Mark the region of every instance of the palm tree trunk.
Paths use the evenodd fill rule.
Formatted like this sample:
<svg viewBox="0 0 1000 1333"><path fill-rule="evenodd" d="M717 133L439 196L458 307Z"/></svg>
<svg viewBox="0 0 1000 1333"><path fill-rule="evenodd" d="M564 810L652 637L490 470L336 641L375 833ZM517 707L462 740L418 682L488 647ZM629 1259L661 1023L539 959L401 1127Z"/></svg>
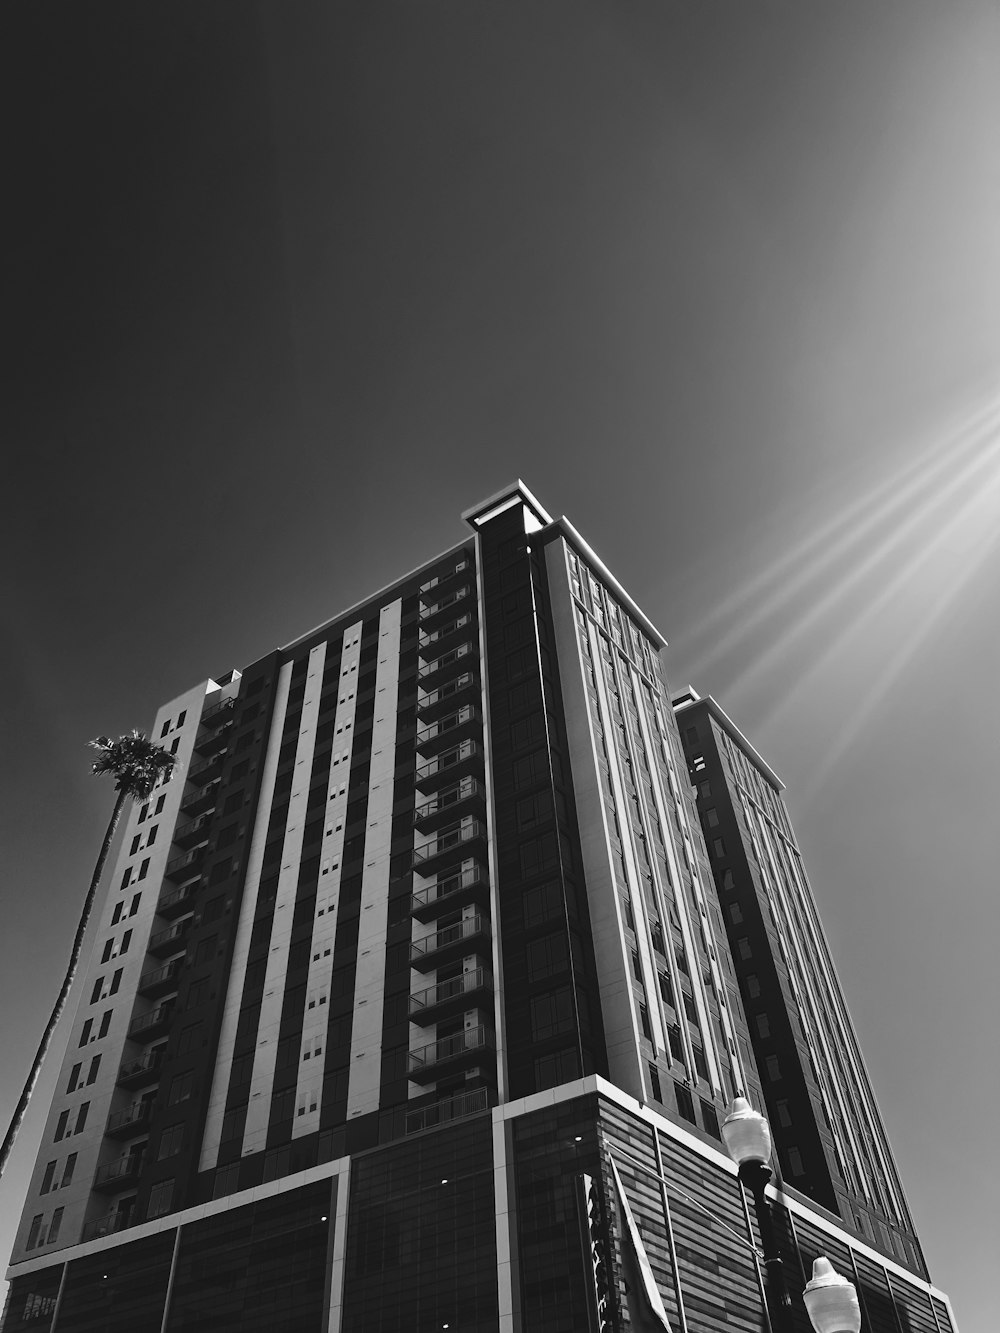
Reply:
<svg viewBox="0 0 1000 1333"><path fill-rule="evenodd" d="M94 871L89 891L79 920L62 986L35 1054L33 1063L0 1151L0 1177L2 1175L21 1125L56 1027L61 1016L76 975L83 943L96 895L115 834L125 806L127 793L122 789L117 798Z"/></svg>

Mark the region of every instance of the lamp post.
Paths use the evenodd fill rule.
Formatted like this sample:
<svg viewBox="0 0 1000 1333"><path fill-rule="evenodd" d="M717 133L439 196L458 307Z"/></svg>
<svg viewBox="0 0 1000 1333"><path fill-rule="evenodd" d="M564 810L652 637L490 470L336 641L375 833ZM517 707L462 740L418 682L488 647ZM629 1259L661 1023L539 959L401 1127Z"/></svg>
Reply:
<svg viewBox="0 0 1000 1333"><path fill-rule="evenodd" d="M760 1233L767 1276L767 1293L774 1333L793 1333L792 1308L786 1284L783 1262L778 1251L770 1208L764 1191L772 1176L769 1164L772 1151L771 1133L767 1120L754 1110L745 1098L737 1097L720 1128L728 1153L738 1166L739 1178L752 1195ZM818 1333L832 1333L825 1328Z"/></svg>

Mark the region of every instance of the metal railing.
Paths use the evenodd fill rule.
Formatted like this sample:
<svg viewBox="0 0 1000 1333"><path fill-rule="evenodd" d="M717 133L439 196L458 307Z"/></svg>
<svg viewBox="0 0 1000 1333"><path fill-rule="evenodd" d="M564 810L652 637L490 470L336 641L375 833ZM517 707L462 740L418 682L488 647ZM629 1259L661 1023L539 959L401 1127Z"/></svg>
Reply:
<svg viewBox="0 0 1000 1333"><path fill-rule="evenodd" d="M479 885L485 886L487 882L484 869L477 861L464 864L457 873L452 873L412 893L412 906L418 910L431 908L434 904L462 890Z"/></svg>
<svg viewBox="0 0 1000 1333"><path fill-rule="evenodd" d="M412 859L413 868L419 872L419 867L435 859L447 851L468 842L485 836L485 826L477 819L468 819L462 823L440 831L433 840L422 846L413 850Z"/></svg>
<svg viewBox="0 0 1000 1333"><path fill-rule="evenodd" d="M488 919L477 914L421 939L413 940L410 945L410 959L422 958L449 946L488 932Z"/></svg>
<svg viewBox="0 0 1000 1333"><path fill-rule="evenodd" d="M492 984L492 976L486 968L480 967L426 988L409 996L409 1010L411 1015L440 1004L450 999L465 995Z"/></svg>
<svg viewBox="0 0 1000 1333"><path fill-rule="evenodd" d="M421 1108L406 1115L405 1130L407 1134L418 1132L423 1129L447 1123L488 1109L488 1092L486 1088L479 1088L449 1097Z"/></svg>
<svg viewBox="0 0 1000 1333"><path fill-rule="evenodd" d="M493 1040L492 1033L485 1027L481 1025L454 1034L431 1043L408 1053L408 1071L417 1072L455 1058L464 1054L492 1046Z"/></svg>
<svg viewBox="0 0 1000 1333"><path fill-rule="evenodd" d="M170 1021L174 1006L163 1004L157 1006L152 1010L133 1019L129 1026L127 1035L131 1039L135 1039L148 1030ZM146 1057L139 1061L130 1063L141 1064ZM143 1067L153 1067L151 1064Z"/></svg>

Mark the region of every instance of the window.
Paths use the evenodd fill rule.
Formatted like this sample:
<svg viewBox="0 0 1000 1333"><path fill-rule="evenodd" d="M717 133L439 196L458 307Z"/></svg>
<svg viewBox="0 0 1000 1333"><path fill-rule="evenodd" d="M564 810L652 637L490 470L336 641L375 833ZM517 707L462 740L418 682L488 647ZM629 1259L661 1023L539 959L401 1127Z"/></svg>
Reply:
<svg viewBox="0 0 1000 1333"><path fill-rule="evenodd" d="M81 1047L89 1043L93 1022L93 1018L86 1020L82 1029L80 1039L78 1045Z"/></svg>
<svg viewBox="0 0 1000 1333"><path fill-rule="evenodd" d="M182 727L186 719L186 710L182 710L179 714L177 720L176 725L178 728Z"/></svg>
<svg viewBox="0 0 1000 1333"><path fill-rule="evenodd" d="M728 891L735 889L735 879L733 871L730 869L724 870L723 879L723 888Z"/></svg>
<svg viewBox="0 0 1000 1333"><path fill-rule="evenodd" d="M118 956L124 955L128 950L132 936L132 930L128 929L123 934L118 951Z"/></svg>
<svg viewBox="0 0 1000 1333"><path fill-rule="evenodd" d="M213 1199L224 1197L237 1191L238 1187L239 1163L237 1162L217 1169L213 1186Z"/></svg>
<svg viewBox="0 0 1000 1333"><path fill-rule="evenodd" d="M702 1099L701 1104L702 1120L705 1130L717 1140L721 1140L721 1135L716 1108L710 1103Z"/></svg>
<svg viewBox="0 0 1000 1333"><path fill-rule="evenodd" d="M176 755L179 745L179 738L175 738L171 744L170 751L171 755Z"/></svg>
<svg viewBox="0 0 1000 1333"><path fill-rule="evenodd" d="M564 987L531 999L531 1031L533 1040L542 1040L571 1029L573 1025L573 1009L570 987Z"/></svg>
<svg viewBox="0 0 1000 1333"><path fill-rule="evenodd" d="M761 1038L766 1038L770 1036L769 1016L765 1013L758 1013L755 1020L758 1033Z"/></svg>
<svg viewBox="0 0 1000 1333"><path fill-rule="evenodd" d="M775 1104L779 1125L783 1127L790 1127L792 1124L792 1118L789 1109L789 1105L787 1100L777 1100Z"/></svg>
<svg viewBox="0 0 1000 1333"><path fill-rule="evenodd" d="M750 998L756 998L760 996L760 987L759 980L756 974L747 974L746 979L747 993Z"/></svg>
<svg viewBox="0 0 1000 1333"><path fill-rule="evenodd" d="M131 845L129 855L133 855L137 853L139 849L141 841L141 833L134 836Z"/></svg>
<svg viewBox="0 0 1000 1333"><path fill-rule="evenodd" d="M86 1081L87 1086L91 1085L96 1081L101 1060L101 1055L96 1055L91 1061Z"/></svg>
<svg viewBox="0 0 1000 1333"><path fill-rule="evenodd" d="M178 1041L177 1054L182 1055L187 1053L193 1049L195 1045L197 1036L201 1025L200 1023L194 1023L182 1029Z"/></svg>
<svg viewBox="0 0 1000 1333"><path fill-rule="evenodd" d="M548 821L552 816L553 808L551 791L544 791L519 800L516 809L517 826L519 830L526 830Z"/></svg>
<svg viewBox="0 0 1000 1333"><path fill-rule="evenodd" d="M522 907L525 927L530 928L562 915L562 897L558 883L549 883L526 890L522 899Z"/></svg>
<svg viewBox="0 0 1000 1333"><path fill-rule="evenodd" d="M242 1106L227 1111L224 1115L221 1130L221 1142L226 1143L234 1140L240 1136L244 1127L246 1107Z"/></svg>
<svg viewBox="0 0 1000 1333"><path fill-rule="evenodd" d="M651 1094L656 1101L662 1103L663 1101L662 1090L658 1071L654 1063L649 1062L648 1069L650 1082Z"/></svg>
<svg viewBox="0 0 1000 1333"><path fill-rule="evenodd" d="M191 1010L206 1002L209 994L209 978L201 978L190 985L187 992L185 1003L185 1008Z"/></svg>
<svg viewBox="0 0 1000 1333"><path fill-rule="evenodd" d="M137 878L141 880L145 878L147 874L150 862L150 858L146 858L141 862Z"/></svg>
<svg viewBox="0 0 1000 1333"><path fill-rule="evenodd" d="M766 1057L766 1069L767 1075L770 1081L780 1081L781 1077L780 1064L778 1056L773 1054Z"/></svg>
<svg viewBox="0 0 1000 1333"><path fill-rule="evenodd" d="M91 995L90 1002L92 1004L98 1002L102 997L104 977L102 976L96 979Z"/></svg>
<svg viewBox="0 0 1000 1333"><path fill-rule="evenodd" d="M160 1137L157 1160L162 1160L178 1154L181 1150L183 1140L184 1124L177 1124L164 1129Z"/></svg>
<svg viewBox="0 0 1000 1333"><path fill-rule="evenodd" d="M752 958L752 953L749 940L746 936L737 940L737 945L738 951L741 959L746 960Z"/></svg>
<svg viewBox="0 0 1000 1333"><path fill-rule="evenodd" d="M713 852L716 858L721 859L726 856L726 850L724 840L720 838L713 839Z"/></svg>
<svg viewBox="0 0 1000 1333"><path fill-rule="evenodd" d="M536 712L515 722L511 727L510 732L511 744L513 749L521 749L543 738L545 732L544 717L543 712Z"/></svg>
<svg viewBox="0 0 1000 1333"><path fill-rule="evenodd" d="M671 1056L673 1059L683 1063L684 1055L680 1029L675 1023L668 1026L668 1040Z"/></svg>
<svg viewBox="0 0 1000 1333"><path fill-rule="evenodd" d="M137 893L133 897L130 905L128 914L129 918L134 917L137 913L139 909L141 898L141 893Z"/></svg>
<svg viewBox="0 0 1000 1333"><path fill-rule="evenodd" d="M170 719L169 719L164 722L161 730L160 737L161 738L165 737L169 732L171 724Z"/></svg>
<svg viewBox="0 0 1000 1333"><path fill-rule="evenodd" d="M153 1219L169 1212L171 1203L174 1183L173 1178L156 1184L151 1188L147 1210L147 1219Z"/></svg>
<svg viewBox="0 0 1000 1333"><path fill-rule="evenodd" d="M107 1010L102 1016L100 1026L98 1033L98 1038L102 1038L106 1036L110 1026L113 1010Z"/></svg>
<svg viewBox="0 0 1000 1333"><path fill-rule="evenodd" d="M154 814L159 815L163 809L165 801L165 796L161 795L157 800L155 807Z"/></svg>
<svg viewBox="0 0 1000 1333"><path fill-rule="evenodd" d="M124 906L123 901L119 901L115 906L114 912L111 921L112 926L117 925L121 918ZM105 948L108 952L107 956L102 956L101 962L106 962L110 956L110 946L112 942L108 941L105 945Z"/></svg>
<svg viewBox="0 0 1000 1333"><path fill-rule="evenodd" d="M77 1153L70 1153L67 1158L61 1182L61 1187L66 1187L71 1183L73 1176L78 1155Z"/></svg>
<svg viewBox="0 0 1000 1333"><path fill-rule="evenodd" d="M32 1218L26 1242L26 1248L31 1249L35 1247L38 1242L39 1233L43 1219L43 1215L37 1215Z"/></svg>
<svg viewBox="0 0 1000 1333"><path fill-rule="evenodd" d="M801 1176L803 1173L803 1165L800 1151L796 1146L792 1146L787 1149L788 1162L791 1176Z"/></svg>
<svg viewBox="0 0 1000 1333"><path fill-rule="evenodd" d="M153 825L148 831L146 839L146 848L151 847L155 842L158 829L158 825Z"/></svg>
<svg viewBox="0 0 1000 1333"><path fill-rule="evenodd" d="M56 1128L54 1135L54 1141L58 1142L65 1137L66 1133L70 1110L64 1110L59 1115Z"/></svg>
<svg viewBox="0 0 1000 1333"><path fill-rule="evenodd" d="M711 784L708 780L700 782L699 787L699 793L702 798L709 798L711 795Z"/></svg>
<svg viewBox="0 0 1000 1333"><path fill-rule="evenodd" d="M57 1161L53 1160L47 1163L39 1191L42 1195L48 1193L52 1187L53 1176L57 1165Z"/></svg>
<svg viewBox="0 0 1000 1333"><path fill-rule="evenodd" d="M712 807L705 811L706 822L709 828L718 828L720 823L718 812L716 808Z"/></svg>
<svg viewBox="0 0 1000 1333"><path fill-rule="evenodd" d="M545 750L540 750L515 760L513 766L513 776L515 789L520 790L546 779L548 775Z"/></svg>
<svg viewBox="0 0 1000 1333"><path fill-rule="evenodd" d="M576 1052L570 1047L536 1058L534 1062L535 1084L536 1090L541 1091L575 1079L579 1074Z"/></svg>
<svg viewBox="0 0 1000 1333"><path fill-rule="evenodd" d="M196 948L195 961L196 965L203 964L213 957L218 941L218 937L214 934L201 940Z"/></svg>
<svg viewBox="0 0 1000 1333"><path fill-rule="evenodd" d="M123 972L123 968L119 968L114 972L108 994L113 995L117 993L119 989Z"/></svg>
<svg viewBox="0 0 1000 1333"><path fill-rule="evenodd" d="M270 1121L272 1125L279 1121L292 1118L294 1109L295 1088L291 1087L274 1093L271 1102L271 1114Z"/></svg>
<svg viewBox="0 0 1000 1333"><path fill-rule="evenodd" d="M643 1004L638 1005L640 1024L644 1037L651 1042L652 1040L652 1031L647 1006Z"/></svg>
<svg viewBox="0 0 1000 1333"><path fill-rule="evenodd" d="M175 1077L171 1082L167 1105L176 1105L191 1098L193 1085L193 1074L190 1070Z"/></svg>
<svg viewBox="0 0 1000 1333"><path fill-rule="evenodd" d="M120 886L120 891L126 889L129 885L131 881L132 871L132 867L127 867L124 873Z"/></svg>
<svg viewBox="0 0 1000 1333"><path fill-rule="evenodd" d="M660 995L664 1003L674 1006L674 998L673 991L668 974L661 971L658 974L658 980Z"/></svg>
<svg viewBox="0 0 1000 1333"><path fill-rule="evenodd" d="M632 973L635 980L642 984L643 982L643 977L640 958L637 950L631 950L630 952Z"/></svg>
<svg viewBox="0 0 1000 1333"><path fill-rule="evenodd" d="M81 1104L78 1113L74 1133L78 1133L82 1132L86 1125L90 1104L88 1101Z"/></svg>
<svg viewBox="0 0 1000 1333"><path fill-rule="evenodd" d="M679 1084L675 1083L675 1093L678 1111L681 1116L692 1124L696 1124L692 1094L688 1089Z"/></svg>
<svg viewBox="0 0 1000 1333"><path fill-rule="evenodd" d="M102 964L108 962L112 956L114 945L114 938L112 937L105 942L100 960ZM120 911L124 904L118 903L116 907L116 912L120 917ZM113 920L112 924L118 924Z"/></svg>
<svg viewBox="0 0 1000 1333"><path fill-rule="evenodd" d="M729 903L729 912L730 918L733 924L739 924L743 922L743 915L740 904L736 902Z"/></svg>
<svg viewBox="0 0 1000 1333"><path fill-rule="evenodd" d="M705 1055L703 1049L699 1046L693 1044L694 1061L697 1073L704 1081L709 1081L709 1073Z"/></svg>
<svg viewBox="0 0 1000 1333"><path fill-rule="evenodd" d="M565 935L561 932L555 932L538 939L527 942L527 957L528 977L529 981L536 981L565 970L568 965L568 954Z"/></svg>
<svg viewBox="0 0 1000 1333"><path fill-rule="evenodd" d="M522 844L520 848L520 865L522 877L527 878L558 865L558 843L556 834L551 832Z"/></svg>

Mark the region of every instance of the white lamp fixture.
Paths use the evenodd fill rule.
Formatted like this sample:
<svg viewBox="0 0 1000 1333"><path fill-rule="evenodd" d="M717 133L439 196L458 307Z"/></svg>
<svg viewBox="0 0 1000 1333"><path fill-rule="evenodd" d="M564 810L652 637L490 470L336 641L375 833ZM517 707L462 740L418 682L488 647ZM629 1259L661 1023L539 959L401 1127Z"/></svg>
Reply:
<svg viewBox="0 0 1000 1333"><path fill-rule="evenodd" d="M753 1109L745 1097L736 1097L720 1129L729 1155L739 1167L752 1163L768 1164L772 1152L772 1142L770 1130L767 1120Z"/></svg>
<svg viewBox="0 0 1000 1333"><path fill-rule="evenodd" d="M814 1261L812 1278L806 1285L803 1298L813 1329L818 1333L860 1333L861 1314L855 1286L836 1272L828 1259L822 1255Z"/></svg>

